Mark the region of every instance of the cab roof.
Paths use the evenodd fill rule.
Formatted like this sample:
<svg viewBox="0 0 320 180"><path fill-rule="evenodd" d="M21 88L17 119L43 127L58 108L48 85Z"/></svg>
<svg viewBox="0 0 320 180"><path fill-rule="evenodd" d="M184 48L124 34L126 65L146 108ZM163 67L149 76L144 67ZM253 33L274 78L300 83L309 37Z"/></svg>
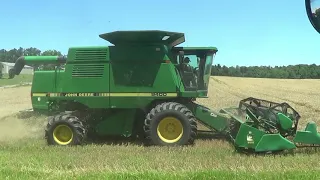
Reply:
<svg viewBox="0 0 320 180"><path fill-rule="evenodd" d="M108 33L100 34L99 37L107 41L116 46L116 45L127 44L161 44L166 45L170 47L173 47L182 43L185 42L185 37L184 33L156 30L140 30L136 31L116 31Z"/></svg>
<svg viewBox="0 0 320 180"><path fill-rule="evenodd" d="M218 51L217 47L174 47L173 50L176 51L181 51L181 50L193 53L196 52L201 52L199 51L208 52L216 52Z"/></svg>

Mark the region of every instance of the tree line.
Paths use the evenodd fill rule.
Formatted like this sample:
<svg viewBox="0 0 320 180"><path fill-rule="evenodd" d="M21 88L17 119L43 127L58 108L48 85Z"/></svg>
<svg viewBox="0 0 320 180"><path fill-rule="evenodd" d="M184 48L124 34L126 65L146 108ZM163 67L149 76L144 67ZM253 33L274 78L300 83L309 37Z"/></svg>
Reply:
<svg viewBox="0 0 320 180"><path fill-rule="evenodd" d="M277 66L273 67L269 66L234 66L228 67L223 65L217 64L218 65L213 65L211 72L212 77L213 76L223 76L242 77L265 78L269 78L292 79L319 79L320 77L320 65L313 64L309 65L307 64L303 64L283 66Z"/></svg>
<svg viewBox="0 0 320 180"><path fill-rule="evenodd" d="M303 64L283 66L277 66L273 67L269 66L234 66L228 67L224 65L217 64L212 66L211 75L214 76L223 76L242 77L265 78L271 78L294 79L320 79L320 65L313 64L309 65ZM59 51L55 50L49 50L41 51L40 49L32 47L26 48L18 47L20 48L15 48L10 50L0 49L0 62L7 62L14 63L21 56L54 56L58 55L59 56L63 54Z"/></svg>
<svg viewBox="0 0 320 180"><path fill-rule="evenodd" d="M20 47L21 48L15 48L10 50L0 49L0 61L3 62L15 63L16 60L21 56L50 56L61 55L63 54L59 51L55 50L46 50L42 52L41 50L33 47L28 48L24 48Z"/></svg>
<svg viewBox="0 0 320 180"><path fill-rule="evenodd" d="M55 50L46 50L42 52L40 49L32 47L26 48L18 47L20 48L16 48L8 50L4 49L0 49L0 62L2 62L15 63L17 59L21 56L52 56L61 55L63 54L59 51ZM3 68L3 64L0 64L0 78L4 77L3 76L2 70ZM9 71L9 78L13 78L12 73L11 75ZM48 69L51 68L52 70L52 68L49 64Z"/></svg>

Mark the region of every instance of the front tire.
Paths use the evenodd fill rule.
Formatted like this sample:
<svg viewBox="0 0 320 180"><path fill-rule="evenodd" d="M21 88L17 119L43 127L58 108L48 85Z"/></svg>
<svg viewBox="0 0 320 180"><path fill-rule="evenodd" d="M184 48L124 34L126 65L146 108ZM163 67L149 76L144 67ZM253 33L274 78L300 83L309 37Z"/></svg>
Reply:
<svg viewBox="0 0 320 180"><path fill-rule="evenodd" d="M167 102L158 105L151 110L147 115L145 121L144 127L144 131L146 136L146 140L148 145L164 145L168 146L175 145L190 145L194 144L194 141L197 135L197 127L196 120L192 112L185 106L179 103L175 102Z"/></svg>
<svg viewBox="0 0 320 180"><path fill-rule="evenodd" d="M45 138L47 141L48 145L79 145L83 144L86 138L87 132L83 124L79 119L77 116L67 113L62 113L55 116L50 116L48 122L47 126L45 130Z"/></svg>

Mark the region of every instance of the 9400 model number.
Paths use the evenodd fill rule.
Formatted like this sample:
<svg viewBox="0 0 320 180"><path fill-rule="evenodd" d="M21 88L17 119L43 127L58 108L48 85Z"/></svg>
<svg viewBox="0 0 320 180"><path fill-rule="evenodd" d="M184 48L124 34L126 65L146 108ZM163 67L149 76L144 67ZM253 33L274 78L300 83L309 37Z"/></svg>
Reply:
<svg viewBox="0 0 320 180"><path fill-rule="evenodd" d="M159 97L167 96L167 93L152 93L152 96L161 96Z"/></svg>

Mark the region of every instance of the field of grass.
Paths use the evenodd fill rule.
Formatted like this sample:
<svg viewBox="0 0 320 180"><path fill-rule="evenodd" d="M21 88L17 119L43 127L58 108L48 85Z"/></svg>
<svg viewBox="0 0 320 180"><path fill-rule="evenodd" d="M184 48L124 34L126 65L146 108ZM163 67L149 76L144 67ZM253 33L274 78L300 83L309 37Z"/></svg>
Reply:
<svg viewBox="0 0 320 180"><path fill-rule="evenodd" d="M0 80L0 87L3 86L11 85L22 84L32 82L33 75L25 74L21 74L16 76L12 79L7 78L9 77L8 74L4 74L2 78Z"/></svg>
<svg viewBox="0 0 320 180"><path fill-rule="evenodd" d="M316 179L320 174L319 152L315 150L297 150L294 154L282 155L250 156L236 153L231 145L222 140L215 139L209 140L197 139L194 147L143 147L137 143L131 142L124 144L109 145L105 144L93 144L75 147L47 147L43 138L43 129L46 123L44 117L21 118L10 115L18 111L31 107L29 97L30 86L8 89L0 89L2 102L0 106L1 115L0 126L0 179L112 179L300 179L304 178L311 179ZM320 101L319 97L320 80L285 80L242 78L218 77L212 77L210 87L210 98L199 100L200 103L217 110L224 107L237 105L240 100L249 96L276 101L285 101L291 104L302 116L300 129L304 127L310 119L320 124Z"/></svg>

